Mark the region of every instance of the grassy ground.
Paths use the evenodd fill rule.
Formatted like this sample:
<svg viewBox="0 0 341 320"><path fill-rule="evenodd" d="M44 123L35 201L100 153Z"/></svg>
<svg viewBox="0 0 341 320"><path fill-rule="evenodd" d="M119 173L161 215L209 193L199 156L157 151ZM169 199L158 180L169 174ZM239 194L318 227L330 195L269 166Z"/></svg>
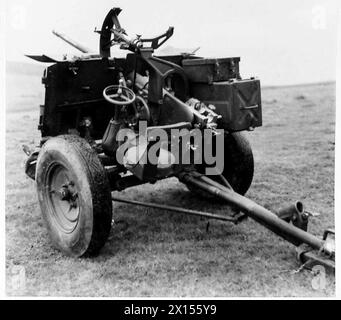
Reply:
<svg viewBox="0 0 341 320"><path fill-rule="evenodd" d="M7 78L7 142L6 165L6 251L8 294L67 296L287 296L317 296L334 295L334 276L326 276L326 285L314 290L312 283L317 276L308 271L293 273L299 266L293 247L250 219L238 226L211 221L209 232L205 232L207 220L121 204L114 204L114 218L125 220L129 226L125 231L115 227L100 256L93 259L71 259L52 248L38 206L34 182L25 176L23 166L25 156L21 150L21 144L37 142L39 138L37 127L39 104L43 103L43 94L39 76L11 72ZM320 84L305 86L267 88L263 89L263 118L264 126L247 135L253 147L255 160L255 178L247 196L273 210L301 199L311 211L321 212L321 217L311 219L310 231L320 236L325 228L334 226L334 168L335 84ZM174 178L152 185L145 185L124 191L124 196L132 199L147 200L217 213L224 212L224 206L197 199L181 184ZM15 273L18 267L25 270L26 283L21 292L14 290Z"/></svg>

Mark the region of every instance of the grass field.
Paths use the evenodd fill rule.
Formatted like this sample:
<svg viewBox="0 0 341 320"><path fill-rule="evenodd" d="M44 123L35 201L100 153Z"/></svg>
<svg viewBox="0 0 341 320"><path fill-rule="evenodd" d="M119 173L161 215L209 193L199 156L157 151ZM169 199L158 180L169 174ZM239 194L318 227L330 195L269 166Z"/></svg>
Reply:
<svg viewBox="0 0 341 320"><path fill-rule="evenodd" d="M237 226L214 221L210 222L209 232L206 231L207 220L177 214L119 204L114 204L114 218L126 220L128 229L113 228L110 238L98 257L91 259L74 259L66 257L51 247L38 205L34 182L25 176L23 165L25 157L21 149L21 144L39 142L39 133L37 129L39 105L43 103L43 90L39 74L31 71L28 75L17 68L9 70L7 75L6 200L6 247L7 291L9 295L50 296L162 296L191 297L264 296L334 296L334 276L326 276L326 285L316 289L312 285L315 275L309 271L293 272L299 267L293 247L250 219ZM247 135L253 147L255 162L255 174L253 183L247 195L252 199L268 208L275 209L301 199L309 210L321 213L320 217L311 219L309 231L320 236L325 228L334 226L334 171L335 83L313 85L271 88L264 88L262 92L264 126ZM224 206L197 199L181 184L174 178L153 185L149 184L124 191L123 195L129 199L147 200L217 213L224 213ZM13 289L14 270L18 267L25 270L26 283L21 291Z"/></svg>

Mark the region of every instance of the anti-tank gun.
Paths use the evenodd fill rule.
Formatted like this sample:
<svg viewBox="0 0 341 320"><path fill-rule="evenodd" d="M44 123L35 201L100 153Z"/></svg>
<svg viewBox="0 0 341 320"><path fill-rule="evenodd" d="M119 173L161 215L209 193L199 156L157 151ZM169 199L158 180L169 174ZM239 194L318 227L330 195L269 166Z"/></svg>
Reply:
<svg viewBox="0 0 341 320"><path fill-rule="evenodd" d="M299 257L302 261L321 264L334 269L334 247L331 230L327 230L322 239L307 232L308 220L310 215L299 202L273 213L244 196L252 182L254 166L251 146L241 132L262 126L262 111L260 85L259 79L241 79L238 57L209 59L187 54L157 56L153 53L173 35L174 30L171 26L166 32L156 38L144 38L139 35L131 39L121 26L118 19L121 9L113 8L107 15L100 30L95 31L100 34L99 54L92 54L68 38L68 42L79 49L88 56L63 61L45 61L55 63L46 69L43 79L46 88L45 103L41 108L39 127L42 135L41 144L35 152L31 152L26 166L26 173L36 181L40 206L54 244L66 254L77 256L97 253L104 244L110 232L113 212L112 201L152 207L236 223L250 217L299 248ZM233 214L220 215L153 203L128 200L112 195L111 191L119 191L146 183L153 183L169 177L176 177L193 192L210 200L219 199L230 205L228 211ZM129 52L124 58L111 57L110 49L114 44Z"/></svg>

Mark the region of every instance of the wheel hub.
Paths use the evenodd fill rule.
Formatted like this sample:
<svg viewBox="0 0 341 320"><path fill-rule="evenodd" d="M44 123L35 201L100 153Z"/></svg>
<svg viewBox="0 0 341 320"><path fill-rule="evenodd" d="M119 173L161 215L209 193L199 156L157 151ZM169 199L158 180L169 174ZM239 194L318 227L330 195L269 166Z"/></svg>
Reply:
<svg viewBox="0 0 341 320"><path fill-rule="evenodd" d="M79 212L80 212L78 195L75 184L70 178L70 172L64 167L60 165L56 164L51 170L49 176L49 182L48 182L50 191L49 204L54 214L54 218L56 221L59 227L63 232L68 233L72 232L76 227L78 223L79 217Z"/></svg>
<svg viewBox="0 0 341 320"><path fill-rule="evenodd" d="M62 201L66 201L70 203L70 205L72 208L76 208L77 207L77 203L76 200L78 196L77 192L74 191L72 187L74 186L74 184L73 182L69 182L69 183L63 185L61 189L59 191L60 198Z"/></svg>

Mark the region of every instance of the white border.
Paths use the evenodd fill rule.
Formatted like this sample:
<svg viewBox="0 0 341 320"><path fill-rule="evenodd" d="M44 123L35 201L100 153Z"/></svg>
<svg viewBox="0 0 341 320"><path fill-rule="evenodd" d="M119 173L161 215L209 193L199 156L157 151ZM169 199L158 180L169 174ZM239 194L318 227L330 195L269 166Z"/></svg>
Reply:
<svg viewBox="0 0 341 320"><path fill-rule="evenodd" d="M340 218L339 213L341 206L341 200L339 197L341 194L341 187L340 183L341 171L341 160L340 147L338 143L341 141L340 134L340 130L339 126L341 122L341 7L339 4L338 11L338 19L337 42L336 72L336 100L335 139L335 209L334 213L335 217L335 228L336 234L340 234L340 226L341 216ZM336 235L336 272L335 279L336 283L335 294L340 300L341 296L340 275L338 271L338 266L340 265L341 259L338 253L341 249L340 241L340 237Z"/></svg>
<svg viewBox="0 0 341 320"><path fill-rule="evenodd" d="M5 87L5 38L6 23L5 14L5 2L0 0L0 212L1 216L0 221L0 297L3 297L5 294L5 137L6 115L5 110L6 110Z"/></svg>
<svg viewBox="0 0 341 320"><path fill-rule="evenodd" d="M7 297L5 294L5 147L6 139L5 141L6 116L5 112L6 108L5 87L5 34L6 27L5 6L4 0L0 4L0 113L0 182L0 204L1 206L0 231L0 298L11 300L16 300L16 297ZM339 227L341 219L339 215L340 203L341 187L339 179L341 172L341 163L340 148L338 144L340 137L340 129L338 126L341 120L341 53L341 6L339 6L338 13L338 24L336 74L336 111L335 134L335 226L337 233L340 232ZM64 299L69 300L87 300L91 299L98 300L112 300L112 298L100 297L89 298L51 297L33 297L38 300L60 300ZM155 297L149 298L145 297L137 298L130 297L124 298L116 296L115 300L130 300L134 301L143 300L168 300L177 299L180 297ZM227 297L222 298L202 297L189 297L180 299L184 301L191 300L197 300L199 304L201 300L235 300L236 298ZM276 299L291 300L291 298L250 297L241 297L240 300L271 300ZM336 298L341 298L341 288L339 279L340 277L337 267L336 272ZM341 251L340 238L336 237L337 252ZM294 299L298 300L316 300L322 298L308 297ZM341 259L337 253L336 258L336 266L339 267ZM27 300L32 299L32 297L19 297L20 299ZM333 298L326 297L322 300L328 300Z"/></svg>

